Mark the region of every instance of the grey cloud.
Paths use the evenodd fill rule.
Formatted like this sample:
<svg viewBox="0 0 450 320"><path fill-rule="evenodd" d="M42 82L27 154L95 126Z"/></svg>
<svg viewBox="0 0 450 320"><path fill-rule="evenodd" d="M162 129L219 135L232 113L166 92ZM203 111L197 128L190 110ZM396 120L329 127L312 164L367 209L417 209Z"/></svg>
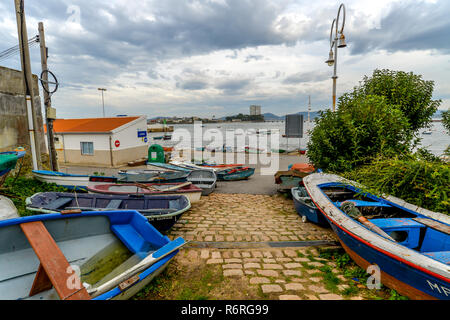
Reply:
<svg viewBox="0 0 450 320"><path fill-rule="evenodd" d="M204 81L200 80L188 80L190 81L181 82L177 82L177 87L182 89L189 90L200 90L204 89L208 87L208 83Z"/></svg>
<svg viewBox="0 0 450 320"><path fill-rule="evenodd" d="M294 84L312 82L317 82L322 81L330 77L328 73L313 71L311 72L303 72L305 73L300 72L289 76L284 79L283 83L288 84Z"/></svg>
<svg viewBox="0 0 450 320"><path fill-rule="evenodd" d="M248 55L245 60L246 63L251 61L254 60L256 61L264 59L264 56L260 55Z"/></svg>
<svg viewBox="0 0 450 320"><path fill-rule="evenodd" d="M448 41L450 32L450 1L439 1L435 3L417 2L404 2L392 4L389 13L381 19L380 28L367 29L358 27L362 24L362 17L356 17L355 28L349 32L348 37L349 46L351 50L351 54L363 54L371 51L380 49L390 51L388 52L423 50L437 50L446 53L450 53L450 41Z"/></svg>
<svg viewBox="0 0 450 320"><path fill-rule="evenodd" d="M241 93L244 89L248 89L252 82L248 79L230 79L232 80L227 80L220 82L216 85L216 88L221 90L225 93L223 94L231 95L235 95Z"/></svg>

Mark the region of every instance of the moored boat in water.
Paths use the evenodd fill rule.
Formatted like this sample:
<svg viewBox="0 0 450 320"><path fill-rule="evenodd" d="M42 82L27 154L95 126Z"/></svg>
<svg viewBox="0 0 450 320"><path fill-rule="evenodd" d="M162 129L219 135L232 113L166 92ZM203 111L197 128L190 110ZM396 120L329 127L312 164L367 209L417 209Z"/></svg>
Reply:
<svg viewBox="0 0 450 320"><path fill-rule="evenodd" d="M26 208L29 210L44 213L56 213L68 211L106 211L110 210L121 211L135 210L145 216L152 225L160 231L165 231L169 230L185 211L189 210L191 206L188 198L183 195L116 195L77 193L48 192L42 192L34 195L26 199Z"/></svg>
<svg viewBox="0 0 450 320"><path fill-rule="evenodd" d="M408 203L392 196L385 196L381 198L362 190L362 186L335 175L318 173L314 173L303 179L305 187L312 200L326 218L337 235L344 249L357 264L364 269L374 265L380 269L381 277L381 283L412 299L450 299L450 217L440 213L430 211Z"/></svg>
<svg viewBox="0 0 450 320"><path fill-rule="evenodd" d="M113 211L97 212L87 212L80 214L53 214L32 216L0 221L0 300L75 300L92 299L96 300L129 299L163 271L185 243L181 237L172 241L152 227L144 217L134 210L122 212Z"/></svg>

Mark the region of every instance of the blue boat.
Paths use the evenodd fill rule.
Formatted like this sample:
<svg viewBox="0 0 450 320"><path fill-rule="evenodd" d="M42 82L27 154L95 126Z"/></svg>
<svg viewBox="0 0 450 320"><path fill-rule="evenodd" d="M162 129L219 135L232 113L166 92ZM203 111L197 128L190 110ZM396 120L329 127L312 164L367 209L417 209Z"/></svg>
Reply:
<svg viewBox="0 0 450 320"><path fill-rule="evenodd" d="M408 203L392 196L388 196L381 198L361 190L360 186L356 183L335 175L319 173L315 173L305 177L303 181L307 191L312 200L329 222L344 249L357 264L366 271L369 266L379 268L380 279L381 283L407 297L418 300L433 299L450 300L450 217L444 214L430 211Z"/></svg>
<svg viewBox="0 0 450 320"><path fill-rule="evenodd" d="M328 221L313 202L306 191L305 187L295 187L291 189L291 192L296 210L299 215L304 223L310 221L324 227L329 227Z"/></svg>
<svg viewBox="0 0 450 320"><path fill-rule="evenodd" d="M92 194L84 193L79 194L62 192L40 192L26 199L26 209L42 213L56 213L69 210L88 211L105 211L112 210L121 211L136 210L147 218L150 223L157 229L162 232L168 231L173 226L183 213L190 209L191 205L189 199L183 195L141 195L137 194L121 195Z"/></svg>
<svg viewBox="0 0 450 320"><path fill-rule="evenodd" d="M253 168L238 166L240 167L236 167L223 170L216 172L217 176L217 180L222 181L235 181L247 179L254 174L255 169Z"/></svg>
<svg viewBox="0 0 450 320"><path fill-rule="evenodd" d="M159 232L138 212L130 210L126 212L109 211L99 212L85 212L81 214L47 214L0 221L0 300L73 300L92 299L96 300L119 299L127 299L133 296L163 271L186 241L181 238L171 240Z"/></svg>
<svg viewBox="0 0 450 320"><path fill-rule="evenodd" d="M1 152L0 155L0 177L4 176L5 175L15 168L18 159L23 158L27 152L23 151L9 151L7 152Z"/></svg>

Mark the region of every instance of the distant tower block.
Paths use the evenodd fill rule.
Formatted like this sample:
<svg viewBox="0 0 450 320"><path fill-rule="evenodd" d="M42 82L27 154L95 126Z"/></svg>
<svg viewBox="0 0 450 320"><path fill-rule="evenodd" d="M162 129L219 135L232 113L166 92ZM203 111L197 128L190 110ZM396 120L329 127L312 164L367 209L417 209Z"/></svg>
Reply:
<svg viewBox="0 0 450 320"><path fill-rule="evenodd" d="M261 115L261 106L257 105L251 105L250 108L250 115L252 116L257 115Z"/></svg>

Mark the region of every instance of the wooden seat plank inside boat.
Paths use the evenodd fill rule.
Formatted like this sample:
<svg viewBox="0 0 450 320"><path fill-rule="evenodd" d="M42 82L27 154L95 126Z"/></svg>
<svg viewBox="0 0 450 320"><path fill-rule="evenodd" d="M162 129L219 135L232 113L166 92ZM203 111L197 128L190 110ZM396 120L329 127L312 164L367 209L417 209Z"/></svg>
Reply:
<svg viewBox="0 0 450 320"><path fill-rule="evenodd" d="M416 218L412 219L427 226L437 230L444 233L448 235L450 235L450 226L437 221L425 218Z"/></svg>
<svg viewBox="0 0 450 320"><path fill-rule="evenodd" d="M49 285L46 281L48 279L54 287L59 296L62 300L78 300L91 299L84 286L80 289L75 288L71 289L67 286L69 276L76 277L76 274L68 274L67 270L71 266L52 237L41 221L36 221L22 224L20 226L40 261L40 265L32 288L30 292L30 296L38 293L43 290L48 289Z"/></svg>
<svg viewBox="0 0 450 320"><path fill-rule="evenodd" d="M105 207L108 209L118 209L120 206L122 202L122 200L118 199L120 200L111 200L107 206Z"/></svg>
<svg viewBox="0 0 450 320"><path fill-rule="evenodd" d="M67 204L72 201L72 198L64 197L62 197L55 200L48 204L48 208L53 209L57 209Z"/></svg>

